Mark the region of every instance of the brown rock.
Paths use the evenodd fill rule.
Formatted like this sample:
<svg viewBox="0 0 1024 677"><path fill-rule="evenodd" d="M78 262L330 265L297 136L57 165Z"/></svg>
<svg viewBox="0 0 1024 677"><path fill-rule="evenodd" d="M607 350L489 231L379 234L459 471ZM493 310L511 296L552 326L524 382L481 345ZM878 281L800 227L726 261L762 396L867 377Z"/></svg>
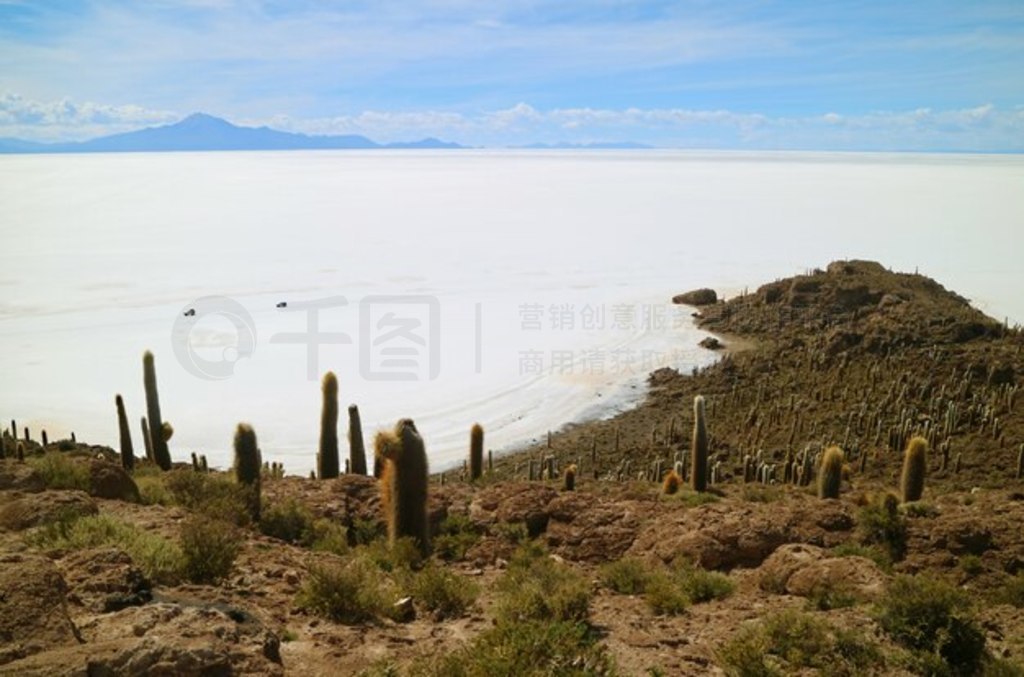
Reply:
<svg viewBox="0 0 1024 677"><path fill-rule="evenodd" d="M39 492L45 490L45 484L41 475L32 467L24 463L19 463L12 459L0 460L0 490L13 490L29 492Z"/></svg>
<svg viewBox="0 0 1024 677"><path fill-rule="evenodd" d="M121 466L102 459L92 459L89 466L90 482L90 494L99 498L114 499L132 502L140 502L140 496L138 488L134 481Z"/></svg>
<svg viewBox="0 0 1024 677"><path fill-rule="evenodd" d="M53 563L44 557L18 554L0 554L0 665L56 647L78 644L80 640L77 630L68 615L65 603L66 584Z"/></svg>
<svg viewBox="0 0 1024 677"><path fill-rule="evenodd" d="M475 521L482 524L490 524L495 522L524 523L530 535L535 536L544 532L548 525L550 514L547 506L560 494L555 489L542 483L518 482L512 482L488 487L479 492L470 505L469 515Z"/></svg>
<svg viewBox="0 0 1024 677"><path fill-rule="evenodd" d="M150 583L136 566L128 554L117 548L96 548L70 552L59 564L69 588L69 599L80 604L97 613L116 611L129 606L143 604L151 600Z"/></svg>
<svg viewBox="0 0 1024 677"><path fill-rule="evenodd" d="M54 490L40 493L18 495L14 498L0 506L0 529L19 531L55 521L62 517L95 515L98 511L96 503L83 491L62 491Z"/></svg>
<svg viewBox="0 0 1024 677"><path fill-rule="evenodd" d="M876 599L883 594L887 579L874 562L862 557L830 557L828 551L818 547L804 544L787 544L778 548L759 568L763 587L795 595L807 597L824 588L838 587L862 599Z"/></svg>
<svg viewBox="0 0 1024 677"><path fill-rule="evenodd" d="M679 304L695 306L702 306L715 304L718 300L716 292L712 289L708 288L701 288L677 295L672 298L673 304Z"/></svg>
<svg viewBox="0 0 1024 677"><path fill-rule="evenodd" d="M710 336L706 337L699 342L700 347L711 350L719 350L725 347L717 338Z"/></svg>
<svg viewBox="0 0 1024 677"><path fill-rule="evenodd" d="M549 504L550 517L546 533L547 544L559 554L571 560L601 562L618 558L630 548L636 535L640 523L632 502L621 502L607 503L597 500L595 496L575 493L568 493L557 497Z"/></svg>

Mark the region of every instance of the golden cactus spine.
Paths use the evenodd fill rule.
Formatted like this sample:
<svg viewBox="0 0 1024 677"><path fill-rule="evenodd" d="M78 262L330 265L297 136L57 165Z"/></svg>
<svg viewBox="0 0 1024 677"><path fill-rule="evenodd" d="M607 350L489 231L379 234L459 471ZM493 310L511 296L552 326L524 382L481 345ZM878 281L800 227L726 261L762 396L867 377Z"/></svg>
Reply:
<svg viewBox="0 0 1024 677"><path fill-rule="evenodd" d="M332 479L338 477L339 471L339 458L337 428L338 418L338 382L334 373L329 371L324 376L322 380L322 405L318 460L318 474L321 479Z"/></svg>
<svg viewBox="0 0 1024 677"><path fill-rule="evenodd" d="M470 442L470 456L469 460L470 476L471 481L479 479L482 475L483 463L484 430L477 422L471 427Z"/></svg>
<svg viewBox="0 0 1024 677"><path fill-rule="evenodd" d="M706 491L707 487L708 453L708 440L705 411L705 401L702 395L697 395L694 399L694 426L692 440L692 466L691 479L692 487L695 491L702 492Z"/></svg>
<svg viewBox="0 0 1024 677"><path fill-rule="evenodd" d="M423 554L429 551L430 543L427 510L428 482L428 463L423 441L411 419L402 419L397 423L393 432L378 434L375 440L375 452L382 460L381 484L382 504L387 522L389 541L393 546L397 538L408 537L414 539Z"/></svg>
<svg viewBox="0 0 1024 677"><path fill-rule="evenodd" d="M564 490L569 491L574 491L576 482L577 468L576 464L570 464L565 469L563 479L564 477Z"/></svg>
<svg viewBox="0 0 1024 677"><path fill-rule="evenodd" d="M171 458L165 434L160 408L156 377L154 357L150 351L146 351L143 358L144 372L144 382L149 430L149 439L152 446L153 460L164 471L171 469Z"/></svg>
<svg viewBox="0 0 1024 677"><path fill-rule="evenodd" d="M247 502L251 519L258 522L260 518L261 484L261 456L257 443L257 439L253 429L249 424L239 423L234 436L234 466L236 481L247 488Z"/></svg>
<svg viewBox="0 0 1024 677"><path fill-rule="evenodd" d="M360 414L357 406L353 404L348 407L349 425L349 432L348 434L350 446L349 472L360 475L367 475L367 466L365 449Z"/></svg>
<svg viewBox="0 0 1024 677"><path fill-rule="evenodd" d="M126 471L131 472L134 468L134 451L128 421L122 396L118 393L115 398L115 403L117 412L120 441L120 449L122 466Z"/></svg>
<svg viewBox="0 0 1024 677"><path fill-rule="evenodd" d="M827 449L822 458L818 479L818 497L824 499L828 498L835 499L839 498L843 472L844 458L843 452L837 445Z"/></svg>
<svg viewBox="0 0 1024 677"><path fill-rule="evenodd" d="M908 443L904 456L904 460L901 478L901 493L903 503L921 500L924 488L926 469L928 443L923 437L914 437Z"/></svg>

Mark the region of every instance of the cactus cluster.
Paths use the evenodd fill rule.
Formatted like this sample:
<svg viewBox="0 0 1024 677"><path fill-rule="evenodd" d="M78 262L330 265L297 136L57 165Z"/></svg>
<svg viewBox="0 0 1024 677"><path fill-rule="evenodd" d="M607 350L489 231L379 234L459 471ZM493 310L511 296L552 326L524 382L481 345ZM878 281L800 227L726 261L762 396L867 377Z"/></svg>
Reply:
<svg viewBox="0 0 1024 677"><path fill-rule="evenodd" d="M381 459L382 469L380 478L382 506L387 520L389 542L393 545L398 538L412 537L423 554L428 552L430 546L429 527L427 514L428 480L429 473L427 457L423 441L411 419L401 419L391 432L382 431L375 437L375 456Z"/></svg>

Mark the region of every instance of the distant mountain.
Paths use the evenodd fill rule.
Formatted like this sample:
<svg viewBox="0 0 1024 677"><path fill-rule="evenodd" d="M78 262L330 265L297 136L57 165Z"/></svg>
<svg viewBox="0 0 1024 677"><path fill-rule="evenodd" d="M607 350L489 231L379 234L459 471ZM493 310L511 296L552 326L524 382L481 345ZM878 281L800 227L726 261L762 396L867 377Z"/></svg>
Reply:
<svg viewBox="0 0 1024 677"><path fill-rule="evenodd" d="M48 153L202 151L345 149L448 149L463 148L458 144L444 142L431 138L413 142L381 144L359 135L319 136L284 132L264 127L255 128L237 126L223 119L196 112L177 123L102 137L82 142L45 144L13 139L0 139L0 153Z"/></svg>

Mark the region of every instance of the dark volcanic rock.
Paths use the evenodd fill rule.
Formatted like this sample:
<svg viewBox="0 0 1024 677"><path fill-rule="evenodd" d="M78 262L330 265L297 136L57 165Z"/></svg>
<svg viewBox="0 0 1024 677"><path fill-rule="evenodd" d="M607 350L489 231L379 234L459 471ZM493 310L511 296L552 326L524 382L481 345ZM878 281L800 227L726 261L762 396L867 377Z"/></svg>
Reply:
<svg viewBox="0 0 1024 677"><path fill-rule="evenodd" d="M712 289L706 288L701 288L677 295L672 298L673 304L679 304L695 306L702 306L715 304L718 300L716 292Z"/></svg>

